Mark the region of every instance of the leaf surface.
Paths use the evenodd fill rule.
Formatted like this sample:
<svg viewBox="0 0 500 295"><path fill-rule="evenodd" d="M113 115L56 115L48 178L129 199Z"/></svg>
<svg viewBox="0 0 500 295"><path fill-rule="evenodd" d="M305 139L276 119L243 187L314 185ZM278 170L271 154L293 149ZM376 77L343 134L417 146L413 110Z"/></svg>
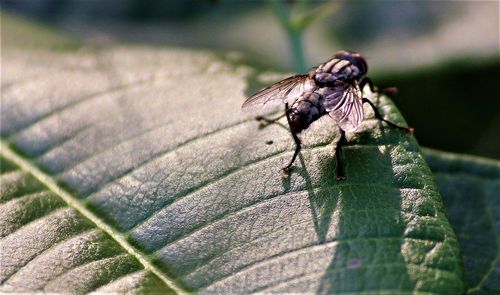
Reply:
<svg viewBox="0 0 500 295"><path fill-rule="evenodd" d="M95 243L104 249L117 248L109 257L134 260L125 272L115 268L105 271L101 263L118 263L100 256L89 268L99 272L101 281L83 284L88 267L75 268L70 276L54 275L50 281L64 282L68 280L86 286L84 292L107 286L121 286L119 277L131 277L132 268L152 277L150 270L163 277L146 286L210 293L247 292L393 293L412 294L416 291L440 294L458 294L464 290L462 263L458 243L433 179L414 138L384 125L374 119L370 109L359 133L349 134L343 157L348 181L335 182L335 144L339 136L334 123L325 117L303 134L305 147L290 176L282 175L279 170L291 157L294 145L284 124L275 124L260 128L250 114L241 114L240 107L250 90L251 81L259 80L260 74L249 66L230 62L209 52L184 49L129 46L115 46L107 48L82 48L76 51L8 47L2 51L3 66L1 122L2 154L6 160L5 177L13 177L13 187L23 187L23 193L12 194L8 186L2 192L5 236L0 241L11 252L1 257L11 265L1 282L5 291L25 283L24 279L14 280L16 274L29 272L31 267L49 265L50 249L57 249L90 231L109 234ZM404 124L404 120L388 98L373 98L386 118ZM10 247L13 241L37 241L29 252ZM32 200L32 195L47 190L50 201ZM21 175L9 174L12 169L21 170ZM40 283L35 291L50 285Z"/></svg>
<svg viewBox="0 0 500 295"><path fill-rule="evenodd" d="M468 294L500 294L500 262L499 258L500 250L500 162L493 160L442 152L426 149L425 156L434 174L448 212L449 219L456 233L461 246L465 270L465 276Z"/></svg>
<svg viewBox="0 0 500 295"><path fill-rule="evenodd" d="M0 191L0 292L34 292L65 293L69 292L84 293L95 290L102 292L150 292L173 293L171 289L154 274L138 261L138 256L125 250L116 240L116 236L110 236L75 208L66 202L58 190L52 188L49 181L46 185L39 177L41 173L10 153L7 147L2 146L2 156L0 156L1 171L0 178L2 185Z"/></svg>

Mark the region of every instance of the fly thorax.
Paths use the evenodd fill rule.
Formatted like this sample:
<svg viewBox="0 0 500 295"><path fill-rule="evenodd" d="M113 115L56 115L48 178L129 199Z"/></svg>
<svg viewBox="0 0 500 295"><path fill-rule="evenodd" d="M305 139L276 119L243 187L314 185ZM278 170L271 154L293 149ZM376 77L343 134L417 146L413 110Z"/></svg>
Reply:
<svg viewBox="0 0 500 295"><path fill-rule="evenodd" d="M345 59L334 58L329 61L320 65L315 71L314 79L317 83L322 84L329 84L334 82L340 79L346 80L357 79L361 78L362 72L360 68L349 60Z"/></svg>

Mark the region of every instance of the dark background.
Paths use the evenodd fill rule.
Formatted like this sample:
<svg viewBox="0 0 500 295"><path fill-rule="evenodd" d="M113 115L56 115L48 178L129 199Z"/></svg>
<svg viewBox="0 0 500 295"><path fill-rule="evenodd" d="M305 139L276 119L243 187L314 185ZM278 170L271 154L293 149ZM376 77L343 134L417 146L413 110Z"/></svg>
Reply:
<svg viewBox="0 0 500 295"><path fill-rule="evenodd" d="M410 1L406 2L390 1L338 1L336 10L327 18L308 27L302 35L307 66L313 66L330 57L336 50L345 49L359 51L367 57L370 67L370 76L378 86L397 86L400 92L394 100L411 126L417 130L415 134L421 145L450 151L474 154L500 159L500 94L499 1ZM220 52L238 51L243 53L247 62L259 68L295 72L293 59L286 35L266 1L150 0L29 0L8 1L3 0L0 4L3 12L31 19L62 30L73 37L89 43L104 46L120 43L149 44L153 45L211 49ZM310 1L310 7L321 6L325 1ZM291 5L293 1L284 1Z"/></svg>

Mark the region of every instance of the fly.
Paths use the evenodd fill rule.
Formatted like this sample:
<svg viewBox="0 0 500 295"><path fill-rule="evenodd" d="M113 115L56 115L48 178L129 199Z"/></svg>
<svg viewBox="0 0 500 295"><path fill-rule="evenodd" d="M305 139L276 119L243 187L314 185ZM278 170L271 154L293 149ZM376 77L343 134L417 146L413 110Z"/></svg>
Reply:
<svg viewBox="0 0 500 295"><path fill-rule="evenodd" d="M391 126L412 134L413 128L400 126L384 119L373 103L362 95L362 90L367 84L372 92L376 92L372 82L366 75L368 68L365 58L360 54L355 52L339 51L329 60L315 68L311 69L307 74L297 75L282 80L254 94L243 103L242 109L247 110L256 107L270 107L279 104L285 104L285 111L283 115L273 119L257 117L257 119L272 123L284 116L286 116L291 133L296 145L295 151L288 165L283 168L283 172L289 172L297 156L301 149L302 143L298 135L315 121L327 113L339 126L341 137L337 144L335 154L337 166L337 180L346 179L341 159L342 146L346 143L345 132L355 132L360 125L364 117L363 104L368 103L375 113L375 117Z"/></svg>

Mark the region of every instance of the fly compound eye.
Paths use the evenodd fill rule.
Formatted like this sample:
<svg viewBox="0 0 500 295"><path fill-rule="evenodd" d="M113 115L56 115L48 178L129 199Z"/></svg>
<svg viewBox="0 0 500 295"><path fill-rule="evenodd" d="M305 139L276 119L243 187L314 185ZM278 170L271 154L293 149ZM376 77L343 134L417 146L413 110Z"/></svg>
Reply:
<svg viewBox="0 0 500 295"><path fill-rule="evenodd" d="M368 69L367 61L366 60L362 55L358 54L357 55L356 57L358 61L358 66L362 73L365 74L367 73Z"/></svg>

